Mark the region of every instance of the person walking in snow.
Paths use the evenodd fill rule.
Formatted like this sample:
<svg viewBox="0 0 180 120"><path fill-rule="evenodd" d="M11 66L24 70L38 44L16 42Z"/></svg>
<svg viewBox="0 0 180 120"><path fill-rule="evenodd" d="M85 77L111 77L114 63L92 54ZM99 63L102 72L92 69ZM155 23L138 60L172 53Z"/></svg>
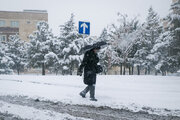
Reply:
<svg viewBox="0 0 180 120"><path fill-rule="evenodd" d="M102 67L96 64L100 61L99 60L97 53L99 51L100 47L96 47L86 52L85 53L83 60L79 68L78 69L77 75L80 75L81 76L83 72L83 67L84 69L84 84L88 85L87 86L81 93L80 91L80 97L81 95L84 99L86 95L86 93L90 92L90 100L93 101L97 101L97 99L95 97L95 90L96 78L96 74L102 72Z"/></svg>

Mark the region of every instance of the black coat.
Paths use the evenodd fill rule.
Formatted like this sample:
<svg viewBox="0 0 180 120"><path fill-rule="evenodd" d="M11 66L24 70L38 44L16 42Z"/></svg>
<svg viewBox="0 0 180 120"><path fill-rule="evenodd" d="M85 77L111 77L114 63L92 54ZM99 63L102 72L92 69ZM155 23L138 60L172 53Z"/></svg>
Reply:
<svg viewBox="0 0 180 120"><path fill-rule="evenodd" d="M96 71L97 67L97 62L98 64L99 60L97 53L96 53L92 50L88 51L87 51L84 56L83 60L79 68L79 71L82 71L84 67L84 83L88 85L91 85L96 84L96 75L97 69Z"/></svg>

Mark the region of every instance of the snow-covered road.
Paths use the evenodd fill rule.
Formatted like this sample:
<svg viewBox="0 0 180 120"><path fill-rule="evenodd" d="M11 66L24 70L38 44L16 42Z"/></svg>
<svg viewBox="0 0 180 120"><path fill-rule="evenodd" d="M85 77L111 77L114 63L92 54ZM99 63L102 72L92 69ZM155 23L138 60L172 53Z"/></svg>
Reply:
<svg viewBox="0 0 180 120"><path fill-rule="evenodd" d="M42 120L93 120L143 120L179 120L180 118L180 117L170 116L160 116L152 114L149 114L145 112L141 111L137 112L133 112L128 110L118 109L114 109L105 106L97 107L85 105L79 105L65 104L60 102L46 101L42 101L38 99L33 99L23 96L0 96L0 104L1 110L0 108L0 113L6 114L5 117L9 114L6 113L10 113L9 116L12 115L11 118L15 116L17 120L21 119ZM4 112L7 111L9 112Z"/></svg>
<svg viewBox="0 0 180 120"><path fill-rule="evenodd" d="M86 86L82 82L82 77L76 76L43 76L23 75L19 76L13 75L0 75L0 100L1 114L9 113L8 115L14 114L23 118L29 118L28 116L24 117L27 114L16 113L17 109L21 108L22 112L26 111L28 114L32 113L33 119L40 117L41 119L50 117L55 116L53 119L61 117L61 118L76 119L85 119L89 118L96 119L102 117L107 118L115 116L118 119L124 115L127 119L131 119L125 113L131 114L136 116L139 115L139 118L148 119L158 118L159 119L163 118L162 115L166 117L167 120L173 116L180 116L180 77L166 76L167 77L158 76L98 76L97 80L96 91L96 95L98 102L89 101L89 95L84 99L79 96L79 92ZM50 101L50 103L58 103L59 107L52 109L48 109L47 105L44 105L43 101ZM56 111L60 107L60 103L62 103L61 107L65 105L66 107L64 108L65 112L60 111ZM84 116L79 113L83 113L82 109L91 112ZM78 115L73 114L73 112L68 112L74 110L79 111ZM15 100L20 101L25 101L25 103L14 102ZM99 116L95 114L100 108ZM36 101L34 100L39 100L39 102L30 102L29 100ZM43 103L41 107L37 108L38 104ZM97 118L89 117L92 115L98 116ZM114 113L116 114L111 115L106 112ZM179 117L174 117L172 119L180 119ZM41 116L35 114L39 112ZM25 100L24 96L27 96ZM141 117L144 115L145 113L145 117ZM43 111L43 106L45 107ZM153 114L152 116L148 114ZM69 108L67 107L69 104ZM102 111L106 111L105 113ZM106 117L102 115L106 115Z"/></svg>

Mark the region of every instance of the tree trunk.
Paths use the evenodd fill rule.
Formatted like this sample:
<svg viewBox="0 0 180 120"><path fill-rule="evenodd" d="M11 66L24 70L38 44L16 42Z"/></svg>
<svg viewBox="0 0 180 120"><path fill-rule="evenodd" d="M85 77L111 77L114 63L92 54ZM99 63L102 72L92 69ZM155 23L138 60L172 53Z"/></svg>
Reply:
<svg viewBox="0 0 180 120"><path fill-rule="evenodd" d="M148 67L148 75L150 75L151 71L151 69L149 65Z"/></svg>
<svg viewBox="0 0 180 120"><path fill-rule="evenodd" d="M107 71L104 70L105 75L108 75L109 71L109 67L108 66Z"/></svg>
<svg viewBox="0 0 180 120"><path fill-rule="evenodd" d="M124 65L123 75L127 74L126 73L126 64L124 62L124 64L123 67Z"/></svg>
<svg viewBox="0 0 180 120"><path fill-rule="evenodd" d="M17 70L18 76L20 74L20 70L18 68Z"/></svg>
<svg viewBox="0 0 180 120"><path fill-rule="evenodd" d="M166 76L166 71L162 71L162 76Z"/></svg>
<svg viewBox="0 0 180 120"><path fill-rule="evenodd" d="M155 72L156 77L158 73L156 69Z"/></svg>
<svg viewBox="0 0 180 120"><path fill-rule="evenodd" d="M134 66L132 66L132 76L134 73Z"/></svg>
<svg viewBox="0 0 180 120"><path fill-rule="evenodd" d="M70 67L70 71L69 72L71 76L72 74L72 69Z"/></svg>
<svg viewBox="0 0 180 120"><path fill-rule="evenodd" d="M145 68L145 75L147 75L147 68Z"/></svg>
<svg viewBox="0 0 180 120"><path fill-rule="evenodd" d="M138 75L140 75L140 66L137 66Z"/></svg>
<svg viewBox="0 0 180 120"><path fill-rule="evenodd" d="M45 75L45 63L42 63L42 75Z"/></svg>
<svg viewBox="0 0 180 120"><path fill-rule="evenodd" d="M129 66L129 75L131 75L131 66Z"/></svg>
<svg viewBox="0 0 180 120"><path fill-rule="evenodd" d="M58 70L57 71L56 69L55 74L58 75Z"/></svg>
<svg viewBox="0 0 180 120"><path fill-rule="evenodd" d="M72 75L74 70L74 65L72 61L70 68L70 75Z"/></svg>
<svg viewBox="0 0 180 120"><path fill-rule="evenodd" d="M122 62L120 65L120 75L122 75Z"/></svg>

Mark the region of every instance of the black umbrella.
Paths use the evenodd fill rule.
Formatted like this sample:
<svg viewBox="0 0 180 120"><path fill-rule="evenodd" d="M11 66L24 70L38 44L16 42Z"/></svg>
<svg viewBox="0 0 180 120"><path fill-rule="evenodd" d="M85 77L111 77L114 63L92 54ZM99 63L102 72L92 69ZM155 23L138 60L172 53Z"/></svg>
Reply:
<svg viewBox="0 0 180 120"><path fill-rule="evenodd" d="M102 46L108 44L106 42L102 41L100 42L95 43L92 45L88 45L84 47L80 50L80 53L85 53L87 51L91 50L95 48L98 48Z"/></svg>
<svg viewBox="0 0 180 120"><path fill-rule="evenodd" d="M106 42L102 41L100 42L96 42L98 43L93 44L94 48L100 47L107 44Z"/></svg>

